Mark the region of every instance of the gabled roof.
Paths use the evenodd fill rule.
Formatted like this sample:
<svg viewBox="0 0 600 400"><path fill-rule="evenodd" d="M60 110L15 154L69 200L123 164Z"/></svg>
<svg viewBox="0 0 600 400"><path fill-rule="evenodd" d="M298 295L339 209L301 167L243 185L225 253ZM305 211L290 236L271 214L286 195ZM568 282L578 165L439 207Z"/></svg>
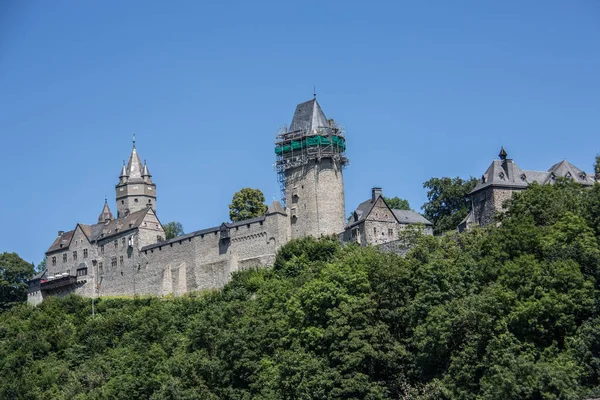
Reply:
<svg viewBox="0 0 600 400"><path fill-rule="evenodd" d="M68 248L74 233L74 230L70 231L64 232L56 238L46 253L50 253L55 251L60 250L67 248Z"/></svg>
<svg viewBox="0 0 600 400"><path fill-rule="evenodd" d="M378 196L374 202L372 199L360 203L359 205L350 218L346 227L347 229L364 221L368 217L380 197L383 202L393 214L399 224L417 224L434 225L424 217L413 210L405 210L391 209L387 204L382 196Z"/></svg>
<svg viewBox="0 0 600 400"><path fill-rule="evenodd" d="M290 132L299 131L308 131L312 133L318 133L324 129L326 130L330 129L329 123L316 99L317 98L298 104L295 111L294 116L289 129Z"/></svg>
<svg viewBox="0 0 600 400"><path fill-rule="evenodd" d="M399 223L404 224L423 224L433 226L433 223L428 220L424 217L418 213L412 210L405 210L393 209L392 211Z"/></svg>
<svg viewBox="0 0 600 400"><path fill-rule="evenodd" d="M152 208L146 208L129 214L124 217L109 221L108 223L96 224L91 227L92 233L90 240L103 240L132 229L138 228L142 223L144 218L149 212L153 213Z"/></svg>

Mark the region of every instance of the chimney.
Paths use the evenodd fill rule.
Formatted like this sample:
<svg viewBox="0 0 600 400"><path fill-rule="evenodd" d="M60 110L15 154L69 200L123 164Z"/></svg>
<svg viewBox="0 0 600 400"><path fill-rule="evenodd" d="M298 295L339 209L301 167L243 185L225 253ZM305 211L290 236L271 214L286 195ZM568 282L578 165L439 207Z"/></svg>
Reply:
<svg viewBox="0 0 600 400"><path fill-rule="evenodd" d="M372 190L372 202L374 202L376 201L378 197L383 196L382 192L382 188L378 187L373 187Z"/></svg>
<svg viewBox="0 0 600 400"><path fill-rule="evenodd" d="M58 236L62 236L64 233L64 231L58 231Z"/></svg>

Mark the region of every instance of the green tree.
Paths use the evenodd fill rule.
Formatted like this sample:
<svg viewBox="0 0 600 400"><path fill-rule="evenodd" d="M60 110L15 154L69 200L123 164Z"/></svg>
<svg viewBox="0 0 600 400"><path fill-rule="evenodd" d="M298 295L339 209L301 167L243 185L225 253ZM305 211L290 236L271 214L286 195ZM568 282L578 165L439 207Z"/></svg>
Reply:
<svg viewBox="0 0 600 400"><path fill-rule="evenodd" d="M165 232L165 240L169 240L178 236L180 236L184 234L184 232L182 224L178 222L174 221L170 222L162 225L163 228Z"/></svg>
<svg viewBox="0 0 600 400"><path fill-rule="evenodd" d="M594 170L596 179L599 179L600 177L600 154L599 154L595 156Z"/></svg>
<svg viewBox="0 0 600 400"><path fill-rule="evenodd" d="M384 199L388 206L392 209L407 210L411 210L408 200L400 198L396 196L392 198L384 197Z"/></svg>
<svg viewBox="0 0 600 400"><path fill-rule="evenodd" d="M455 230L459 224L471 210L471 204L467 194L475 187L477 180L472 177L468 180L464 180L458 177L453 178L445 177L440 178L431 178L423 184L423 187L428 189L427 196L429 201L422 206L425 217L431 221L434 225L434 233L442 233L448 231Z"/></svg>
<svg viewBox="0 0 600 400"><path fill-rule="evenodd" d="M45 268L46 270L46 258L44 257L42 261L39 263L38 264L36 268L35 267L35 272L37 273L43 271Z"/></svg>
<svg viewBox="0 0 600 400"><path fill-rule="evenodd" d="M22 259L15 253L9 253L5 252L0 255L0 311L4 311L17 303L26 301L27 297L26 289L27 285L26 281L34 275L34 268L33 264L29 263Z"/></svg>
<svg viewBox="0 0 600 400"><path fill-rule="evenodd" d="M235 222L257 217L264 215L267 210L267 205L265 204L265 197L260 189L244 188L235 193L232 199L232 202L229 206L229 213L231 221Z"/></svg>

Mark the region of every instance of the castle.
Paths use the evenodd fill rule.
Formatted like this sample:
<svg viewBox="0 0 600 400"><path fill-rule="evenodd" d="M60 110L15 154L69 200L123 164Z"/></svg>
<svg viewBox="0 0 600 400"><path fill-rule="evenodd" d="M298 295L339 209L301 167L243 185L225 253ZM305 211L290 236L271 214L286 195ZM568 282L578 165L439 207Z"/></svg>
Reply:
<svg viewBox="0 0 600 400"><path fill-rule="evenodd" d="M592 186L596 181L594 174L589 174L578 168L566 160L554 164L546 171L522 170L509 156L502 146L499 155L499 160L494 160L478 181L474 188L469 194L472 205L472 209L458 227L459 232L477 225L484 226L494 222L493 217L497 212L502 212L506 201L511 198L514 193L524 190L530 183L551 184L558 178L565 178L570 179L586 187Z"/></svg>
<svg viewBox="0 0 600 400"><path fill-rule="evenodd" d="M46 253L46 269L29 280L28 302L38 304L47 296L62 296L72 293L87 297L153 295L180 295L188 292L222 287L230 280L232 273L249 268L272 265L277 249L292 239L310 235L317 237L336 235L344 242L354 242L364 246L382 244L397 240L399 231L409 225L418 224L431 234L433 224L412 210L393 210L386 204L381 188L373 188L370 198L359 205L347 221L345 212L343 170L347 164L345 135L334 120L326 118L315 96L312 100L297 105L291 125L278 134L275 140L276 168L282 194L282 202L273 201L263 216L200 230L166 241L163 228L157 216L157 187L146 163L142 164L134 142L128 163L122 166L116 190L117 215L115 219L106 200L96 224L78 224L71 231L60 231Z"/></svg>

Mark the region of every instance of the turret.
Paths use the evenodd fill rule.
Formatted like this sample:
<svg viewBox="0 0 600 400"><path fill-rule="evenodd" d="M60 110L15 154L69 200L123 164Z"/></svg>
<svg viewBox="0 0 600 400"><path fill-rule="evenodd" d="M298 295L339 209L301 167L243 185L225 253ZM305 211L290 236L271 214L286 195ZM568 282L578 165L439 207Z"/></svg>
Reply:
<svg viewBox="0 0 600 400"><path fill-rule="evenodd" d="M345 218L344 188L342 170L348 163L345 153L346 146L344 134L339 126L332 120L327 119L316 99L316 94L315 98L297 106L289 129L285 129L277 136L275 141L276 167L282 191L282 199L289 211L292 238L310 235L317 237L340 233L344 230Z"/></svg>
<svg viewBox="0 0 600 400"><path fill-rule="evenodd" d="M119 177L120 181L119 183L122 184L127 183L128 177L127 168L124 160L120 175Z"/></svg>
<svg viewBox="0 0 600 400"><path fill-rule="evenodd" d="M146 163L146 160L144 160L144 166L142 176L143 180L147 183L151 184L152 182L151 178L152 176L149 171L149 169Z"/></svg>
<svg viewBox="0 0 600 400"><path fill-rule="evenodd" d="M108 205L107 200L105 197L105 201L103 209L101 213L98 218L98 223L104 223L110 221L114 219L114 217Z"/></svg>
<svg viewBox="0 0 600 400"><path fill-rule="evenodd" d="M156 186L152 181L148 166L146 164L142 165L139 155L138 155L134 139L131 153L127 165L124 164L119 178L119 182L116 186L116 198L118 214L118 219L132 213L150 207L156 212Z"/></svg>

